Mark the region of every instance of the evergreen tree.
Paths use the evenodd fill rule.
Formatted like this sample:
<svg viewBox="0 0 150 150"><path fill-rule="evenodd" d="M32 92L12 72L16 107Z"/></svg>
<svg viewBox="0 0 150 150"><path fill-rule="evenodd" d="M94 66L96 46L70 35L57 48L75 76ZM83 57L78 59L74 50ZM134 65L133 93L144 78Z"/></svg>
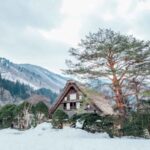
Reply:
<svg viewBox="0 0 150 150"><path fill-rule="evenodd" d="M94 78L98 79L101 77L106 78L111 81L112 89L114 93L114 98L116 102L118 108L121 114L125 114L127 105L126 104L126 96L132 93L124 93L126 87L128 82L135 77L141 76L140 66L143 64L143 66L148 66L148 60L150 57L150 42L141 41L131 36L122 35L113 31L109 29L99 29L98 33L91 33L83 39L82 39L77 48L70 48L69 53L76 59L75 61L67 60L66 62L69 68L66 72L70 74L77 75L84 78ZM143 67L143 72L146 72L147 67Z"/></svg>
<svg viewBox="0 0 150 150"><path fill-rule="evenodd" d="M52 104L55 100L57 96L57 94L53 92L49 89L43 88L39 89L35 91L36 94L48 97L51 101Z"/></svg>
<svg viewBox="0 0 150 150"><path fill-rule="evenodd" d="M6 105L0 109L0 127L4 128L9 127L10 127L15 117L15 113L16 105L12 104L7 104L9 105Z"/></svg>
<svg viewBox="0 0 150 150"><path fill-rule="evenodd" d="M41 102L38 103L34 106L32 106L32 112L34 113L36 120L37 123L41 123L44 119L48 118L49 114L49 110L45 103Z"/></svg>
<svg viewBox="0 0 150 150"><path fill-rule="evenodd" d="M28 86L23 84L18 81L15 83L11 81L4 79L1 78L1 75L0 78L0 95L2 98L4 91L4 90L8 90L11 94L12 96L16 98L17 97L21 97L19 98L25 99L29 97L31 92L32 90L33 92L32 88L31 88Z"/></svg>

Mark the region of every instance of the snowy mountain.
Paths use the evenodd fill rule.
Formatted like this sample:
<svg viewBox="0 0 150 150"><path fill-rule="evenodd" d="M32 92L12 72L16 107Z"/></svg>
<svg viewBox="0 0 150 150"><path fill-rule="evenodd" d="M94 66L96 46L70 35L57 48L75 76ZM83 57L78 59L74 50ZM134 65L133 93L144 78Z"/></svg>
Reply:
<svg viewBox="0 0 150 150"><path fill-rule="evenodd" d="M34 89L46 88L51 90L54 92L59 93L60 89L62 89L63 88L65 84L67 79L66 78L52 72L48 71L48 70L41 67L29 64L16 64L4 58L0 58L0 71L2 78L7 79L14 82L18 81L25 84L30 86Z"/></svg>

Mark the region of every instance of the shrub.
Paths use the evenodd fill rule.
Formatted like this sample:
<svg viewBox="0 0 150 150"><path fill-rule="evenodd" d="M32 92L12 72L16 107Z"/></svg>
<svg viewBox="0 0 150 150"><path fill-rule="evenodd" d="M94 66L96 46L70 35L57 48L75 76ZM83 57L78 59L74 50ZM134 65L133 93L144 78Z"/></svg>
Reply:
<svg viewBox="0 0 150 150"><path fill-rule="evenodd" d="M0 113L0 127L2 128L6 128L11 127L11 125L15 117L15 113L14 112L16 108L16 105L12 104L7 104L9 105L5 105L5 106L1 108Z"/></svg>
<svg viewBox="0 0 150 150"><path fill-rule="evenodd" d="M130 115L126 120L123 125L123 126L122 130L124 135L129 136L144 137L145 137L145 132L143 131L148 130L149 130L150 124L150 114L146 113L134 113Z"/></svg>
<svg viewBox="0 0 150 150"><path fill-rule="evenodd" d="M17 105L12 104L6 105L2 107L1 106L0 113L0 128L15 127L13 128L23 129L27 129L31 127L32 126L36 126L37 124L43 122L41 121L46 121L46 120L48 117L48 108L44 103L40 102L38 103L34 106L30 104L31 103L24 101L26 102L20 103L22 104L15 106Z"/></svg>
<svg viewBox="0 0 150 150"><path fill-rule="evenodd" d="M36 125L38 123L40 123L46 119L47 117L48 119L49 113L48 108L46 104L42 102L37 103L35 106L32 106L32 113L34 114L35 118Z"/></svg>
<svg viewBox="0 0 150 150"><path fill-rule="evenodd" d="M16 107L15 111L14 112L16 116L19 115L21 117L25 116L24 115L24 111L32 112L31 111L32 105L31 104L27 102L24 102L22 103Z"/></svg>
<svg viewBox="0 0 150 150"><path fill-rule="evenodd" d="M26 101L22 103L21 104L16 106L17 105L12 104L6 105L0 108L0 128L4 128L11 127L19 129L27 129L34 125L34 127L39 123L40 123L47 120L45 119L48 119L48 115L49 115L48 111L48 107L42 102L37 103L35 106Z"/></svg>
<svg viewBox="0 0 150 150"><path fill-rule="evenodd" d="M24 101L26 102L24 102L17 106L14 112L15 112L15 119L14 123L16 128L21 129L27 129L31 127L32 123L32 117L33 119L32 110L32 105L28 102Z"/></svg>
<svg viewBox="0 0 150 150"><path fill-rule="evenodd" d="M84 121L83 126L83 130L85 130L89 132L95 133L96 132L107 132L110 136L111 138L113 135L113 126L114 118L111 116L99 116L98 114L94 113L85 113L87 114L75 115L71 118L71 121L74 123L78 120Z"/></svg>
<svg viewBox="0 0 150 150"><path fill-rule="evenodd" d="M56 110L52 117L52 124L54 128L63 128L63 123L66 122L67 119L69 118L67 114L62 110L58 109L59 110Z"/></svg>

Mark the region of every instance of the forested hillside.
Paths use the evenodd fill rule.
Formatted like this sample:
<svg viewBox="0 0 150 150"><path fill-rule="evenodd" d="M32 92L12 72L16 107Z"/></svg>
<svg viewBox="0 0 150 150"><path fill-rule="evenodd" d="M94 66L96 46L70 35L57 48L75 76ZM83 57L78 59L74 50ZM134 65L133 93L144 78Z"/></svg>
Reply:
<svg viewBox="0 0 150 150"><path fill-rule="evenodd" d="M21 83L25 83L23 84L28 85L31 87L36 90L42 88L50 89L50 90L54 92L59 93L60 89L65 85L67 79L64 77L60 75L50 71L42 67L30 64L17 64L12 62L7 59L3 58L0 58L0 72L3 79L6 79L15 82L19 81Z"/></svg>
<svg viewBox="0 0 150 150"><path fill-rule="evenodd" d="M20 102L25 100L29 98L30 97L35 94L44 96L48 98L50 103L54 102L55 98L56 100L57 94L53 92L49 89L41 88L43 89L35 90L29 86L19 82L20 81L14 82L4 79L2 79L1 75L0 78L0 102L1 104L16 103L20 103Z"/></svg>

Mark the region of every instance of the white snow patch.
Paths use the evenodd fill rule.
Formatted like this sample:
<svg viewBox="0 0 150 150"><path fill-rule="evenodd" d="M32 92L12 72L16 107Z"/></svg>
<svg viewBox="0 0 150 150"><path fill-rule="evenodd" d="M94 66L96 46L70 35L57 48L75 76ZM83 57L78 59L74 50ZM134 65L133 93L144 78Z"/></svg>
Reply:
<svg viewBox="0 0 150 150"><path fill-rule="evenodd" d="M80 128L80 130L83 126L84 122L85 121L77 120L76 125L75 124L76 128Z"/></svg>
<svg viewBox="0 0 150 150"><path fill-rule="evenodd" d="M12 129L6 129L0 130L0 149L5 150L58 150L121 150L149 150L150 144L150 140L140 139L131 139L126 137L124 138L116 138L112 139L108 137L109 136L105 133L97 133L95 134L89 133L80 129L76 129L68 127L63 128L65 129L60 130L52 129L52 125L48 123L44 123L39 125L35 128L32 128L26 131L20 131Z"/></svg>

